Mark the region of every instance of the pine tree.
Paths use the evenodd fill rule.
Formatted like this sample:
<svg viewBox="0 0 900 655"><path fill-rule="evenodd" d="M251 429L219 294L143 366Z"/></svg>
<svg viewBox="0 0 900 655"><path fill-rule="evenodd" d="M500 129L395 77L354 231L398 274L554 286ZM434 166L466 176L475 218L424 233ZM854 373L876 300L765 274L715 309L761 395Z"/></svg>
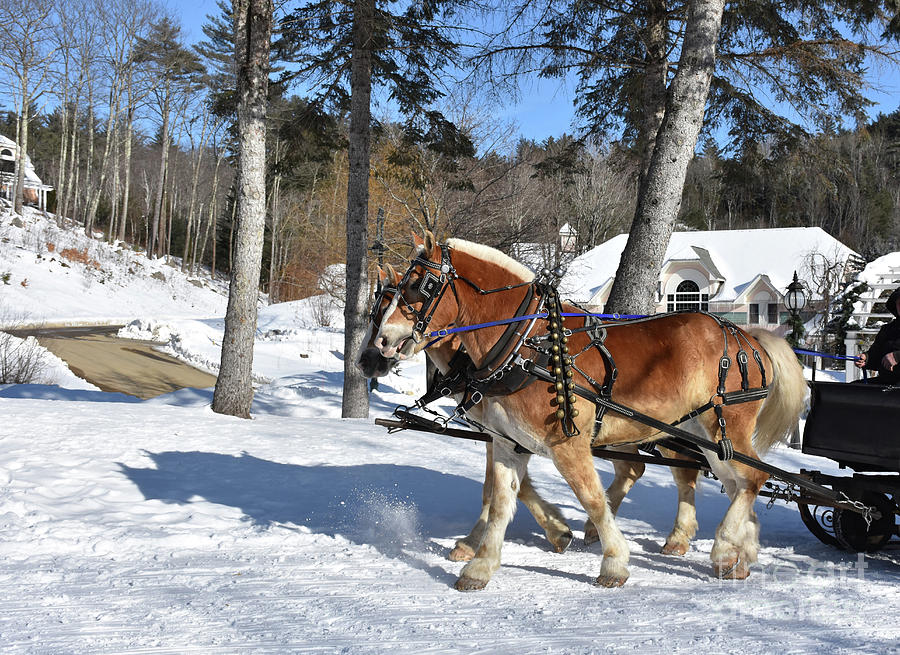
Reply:
<svg viewBox="0 0 900 655"><path fill-rule="evenodd" d="M366 381L354 365L354 356L361 345L365 330L365 314L368 291L368 190L370 170L371 98L373 87L384 86L405 118L404 129L408 139L436 149L472 149L471 142L431 106L441 95L437 73L453 61L457 48L439 19L450 15L456 7L455 0L415 0L406 4L388 0L356 0L350 4L333 0L319 0L297 8L282 21L280 47L282 59L295 62L297 69L285 73L285 79L300 79L318 89L318 101L350 112L348 199L346 229L346 283L344 369L342 417L368 417L368 397Z"/></svg>

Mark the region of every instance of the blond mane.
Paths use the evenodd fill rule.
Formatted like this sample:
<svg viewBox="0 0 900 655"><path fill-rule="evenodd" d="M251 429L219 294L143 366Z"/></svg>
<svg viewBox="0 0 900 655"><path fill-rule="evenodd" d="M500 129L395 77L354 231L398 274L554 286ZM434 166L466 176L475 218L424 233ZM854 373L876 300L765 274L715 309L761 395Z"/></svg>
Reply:
<svg viewBox="0 0 900 655"><path fill-rule="evenodd" d="M496 264L522 279L522 281L530 281L534 279L534 273L525 266L497 249L484 245L457 238L451 238L447 240L447 245L454 249L461 251L478 258L483 259Z"/></svg>

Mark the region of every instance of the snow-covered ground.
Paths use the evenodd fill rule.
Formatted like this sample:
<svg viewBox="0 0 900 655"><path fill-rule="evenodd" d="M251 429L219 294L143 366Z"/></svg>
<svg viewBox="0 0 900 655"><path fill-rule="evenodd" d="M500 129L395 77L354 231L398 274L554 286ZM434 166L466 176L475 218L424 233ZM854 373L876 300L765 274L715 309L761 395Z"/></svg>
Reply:
<svg viewBox="0 0 900 655"><path fill-rule="evenodd" d="M390 435L369 420L340 420L343 336L337 328L316 328L310 302L296 302L262 308L254 364L259 385L251 421L218 415L209 410L211 390L186 389L148 401L94 390L57 365L57 385L16 385L0 389L0 652L7 653L683 653L899 653L900 555L896 549L863 558L826 547L805 530L794 505L757 503L762 528L760 561L746 582L721 582L709 577L709 550L727 503L716 482L702 481L698 501L700 531L686 557L668 557L658 552L673 519L676 495L668 470L650 470L626 498L618 519L632 551L631 577L623 589L601 589L590 584L599 572L600 549L580 542L584 513L549 461L533 458L529 470L541 494L558 505L579 538L565 554L554 553L533 518L521 507L507 533L502 566L485 591L463 595L452 588L462 564L446 560L455 540L469 530L479 511L484 458L481 444L410 432ZM64 268L26 244L38 242L30 233L51 228L33 215L24 231L0 217L0 273L11 272L9 285L0 284L0 305L16 313L61 322L130 322L124 332L141 338L155 334L171 353L213 370L221 340L224 296L206 283L182 285L176 269L164 266L165 282L138 272L124 257L102 260L103 284L76 264ZM384 381L372 398L372 416L386 416L420 389L423 364L417 360ZM772 452L768 460L787 469L834 467L828 462L783 448ZM611 465L597 460L605 483L611 480ZM145 273L163 264L141 260Z"/></svg>

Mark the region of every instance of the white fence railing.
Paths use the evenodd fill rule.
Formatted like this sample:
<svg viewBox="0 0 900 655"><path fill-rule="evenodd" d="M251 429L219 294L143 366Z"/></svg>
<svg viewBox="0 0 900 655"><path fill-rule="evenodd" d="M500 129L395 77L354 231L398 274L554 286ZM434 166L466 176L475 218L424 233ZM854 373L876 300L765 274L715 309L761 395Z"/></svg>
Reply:
<svg viewBox="0 0 900 655"><path fill-rule="evenodd" d="M853 314L857 324L863 326L872 318L883 319L888 322L894 319L893 315L886 313L873 312L874 305L884 302L884 298L879 297L882 291L896 289L900 284L900 268L891 267L888 271L881 275L877 282L868 284L870 294L860 297L858 301L862 303L862 310ZM872 336L878 333L879 327L868 328L864 327L857 330L848 332L845 339L846 355L850 357L855 357L864 351L860 346L860 339ZM862 378L862 371L854 365L853 361L849 359L845 362L845 374L847 383Z"/></svg>

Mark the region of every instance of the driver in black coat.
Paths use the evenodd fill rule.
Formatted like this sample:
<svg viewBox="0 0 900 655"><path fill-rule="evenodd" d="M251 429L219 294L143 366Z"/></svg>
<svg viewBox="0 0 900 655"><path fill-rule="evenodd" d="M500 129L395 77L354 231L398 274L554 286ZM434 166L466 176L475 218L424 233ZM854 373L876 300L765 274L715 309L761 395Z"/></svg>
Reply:
<svg viewBox="0 0 900 655"><path fill-rule="evenodd" d="M869 381L879 384L896 384L900 383L900 327L900 287L893 292L885 303L889 312L896 318L881 328L868 352L861 354L854 364L859 368L864 368L868 370L877 371L878 375Z"/></svg>

